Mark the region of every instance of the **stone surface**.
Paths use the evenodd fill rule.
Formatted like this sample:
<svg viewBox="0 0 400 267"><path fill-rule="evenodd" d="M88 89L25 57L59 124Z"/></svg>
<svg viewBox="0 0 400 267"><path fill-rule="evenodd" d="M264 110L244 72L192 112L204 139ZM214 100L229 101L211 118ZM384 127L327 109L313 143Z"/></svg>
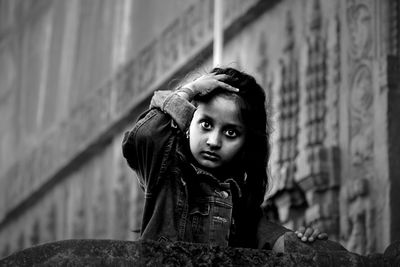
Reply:
<svg viewBox="0 0 400 267"><path fill-rule="evenodd" d="M362 256L348 252L339 245L331 241L326 247L327 242L323 241L313 243L313 245L303 245L298 247L299 242L291 237L285 239L285 245L291 243L284 249L292 249L292 253L276 253L271 251L240 248L222 247L208 245L185 243L181 242L169 243L150 241L91 240L67 240L43 244L22 250L0 260L0 266L124 266L245 266L378 266L395 266L399 263L400 253L400 242L392 244L384 254L376 254L368 256Z"/></svg>

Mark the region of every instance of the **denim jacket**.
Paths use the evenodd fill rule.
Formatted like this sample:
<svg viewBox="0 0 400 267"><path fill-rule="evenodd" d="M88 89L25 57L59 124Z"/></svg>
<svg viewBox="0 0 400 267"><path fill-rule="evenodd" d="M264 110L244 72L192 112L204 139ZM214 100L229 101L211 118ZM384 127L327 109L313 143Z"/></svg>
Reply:
<svg viewBox="0 0 400 267"><path fill-rule="evenodd" d="M271 249L277 239L289 230L266 219L260 207L251 203L250 193L247 189L244 172L234 177L217 178L193 164L185 135L196 108L188 101L169 91L157 91L153 97L149 109L140 116L133 129L125 133L122 146L124 155L129 165L137 174L141 188L145 191L145 200L141 231L141 238L162 241L182 241L198 243L208 243L214 245Z"/></svg>

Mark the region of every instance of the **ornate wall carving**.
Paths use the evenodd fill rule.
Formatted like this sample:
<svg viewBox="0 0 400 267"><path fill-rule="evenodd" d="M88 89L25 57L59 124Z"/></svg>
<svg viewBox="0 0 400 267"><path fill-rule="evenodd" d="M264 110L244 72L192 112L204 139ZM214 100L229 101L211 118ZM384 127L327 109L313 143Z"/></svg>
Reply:
<svg viewBox="0 0 400 267"><path fill-rule="evenodd" d="M280 86L277 98L279 101L279 117L278 122L279 136L276 144L278 148L276 153L278 153L274 168L277 170L273 175L275 180L274 191L270 193L270 197L267 203L267 211L271 213L276 209L279 216L278 220L282 223L289 227L296 227L299 223L293 214L299 211L293 211L305 205L304 196L295 181L295 176L297 171L296 160L298 153L298 143L300 112L300 98L298 52L296 48L295 34L295 27L292 15L289 10L286 15L286 19L285 34L286 42L283 47L282 56L279 62L280 74L282 82ZM272 81L267 85L266 89L272 96ZM270 98L269 102L272 103Z"/></svg>
<svg viewBox="0 0 400 267"><path fill-rule="evenodd" d="M349 173L346 181L344 181L344 188L347 188L348 222L344 227L347 231L342 234L347 243L347 246L353 251L360 253L372 252L374 248L374 238L373 229L371 225L372 217L374 213L373 206L369 204L370 198L370 188L374 174L374 107L374 76L373 67L374 49L375 47L374 40L373 1L369 0L350 0L346 2L346 18L348 30L348 36L349 44L347 56L347 62L350 71L347 77L349 84L349 104L348 109L349 131Z"/></svg>
<svg viewBox="0 0 400 267"><path fill-rule="evenodd" d="M339 122L340 110L339 106L342 74L341 73L341 51L342 53L341 44L341 28L340 19L336 13L329 26L328 39L328 58L327 62L328 66L328 75L327 79L328 87L326 93L326 120L327 120L325 132L326 132L326 146L338 147L340 140L340 127Z"/></svg>
<svg viewBox="0 0 400 267"><path fill-rule="evenodd" d="M325 127L326 113L327 66L326 38L323 31L322 24L322 16L320 8L320 4L318 0L314 0L309 23L307 42L307 62L305 78L306 110L305 126L307 139L305 149L306 156L309 167L308 171L303 173L304 177L300 178L300 185L305 191L314 190L320 186L324 186L327 182L326 164L325 153L323 145L326 137ZM311 179L312 181L305 181Z"/></svg>
<svg viewBox="0 0 400 267"><path fill-rule="evenodd" d="M400 42L400 2L393 0L389 0L389 27L387 27L389 32L389 42L390 44L386 63L383 59L381 62L380 75L380 92L383 93L387 92L388 105L388 117L387 115L388 131L388 154L389 168L388 173L390 174L389 178L391 187L389 193L391 204L389 208L390 212L391 225L390 234L390 240L395 240L400 239L400 230L398 226L400 225L400 216L397 211L400 204L400 198L398 193L400 188L400 182L398 178L400 175L399 165L400 151L400 143L398 138L400 130L399 118L400 110L399 106L400 100ZM384 9L380 14L380 17L385 17ZM383 52L381 56L385 55Z"/></svg>
<svg viewBox="0 0 400 267"><path fill-rule="evenodd" d="M295 160L298 152L297 149L297 139L299 128L299 112L300 108L299 103L300 94L299 83L299 73L296 50L295 52L294 27L293 20L288 13L287 22L287 44L284 46L283 57L281 64L282 85L280 93L280 98L281 100L279 108L280 113L279 124L279 130L280 134L279 141L279 158L278 163L281 167L286 169L287 179L293 180L296 171Z"/></svg>
<svg viewBox="0 0 400 267"><path fill-rule="evenodd" d="M340 173L338 148L339 142L339 111L340 65L340 30L338 18L333 14L326 15L322 13L321 2L316 0L309 3L307 14L307 21L304 58L305 63L304 82L301 87L301 98L303 111L301 121L302 138L299 156L297 162L299 170L295 175L296 181L306 196L307 202L307 207L304 212L304 224L312 225L329 232L331 239L338 239L338 219L339 215L338 190ZM327 21L322 19L328 17Z"/></svg>

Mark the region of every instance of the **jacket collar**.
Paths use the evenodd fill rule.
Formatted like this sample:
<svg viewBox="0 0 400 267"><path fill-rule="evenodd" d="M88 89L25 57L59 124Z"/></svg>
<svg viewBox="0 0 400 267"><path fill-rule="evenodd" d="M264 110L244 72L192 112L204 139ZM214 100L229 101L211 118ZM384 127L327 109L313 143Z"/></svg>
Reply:
<svg viewBox="0 0 400 267"><path fill-rule="evenodd" d="M246 180L247 176L246 172L243 173L243 174L236 176L229 177L223 180L222 179L222 183L228 183L232 185L237 193L239 198L242 196L242 192L241 188L244 184ZM219 184L221 183L221 180L211 173L197 166L192 163L190 163L191 168L194 170L197 175L200 175L205 176L209 178L213 181Z"/></svg>

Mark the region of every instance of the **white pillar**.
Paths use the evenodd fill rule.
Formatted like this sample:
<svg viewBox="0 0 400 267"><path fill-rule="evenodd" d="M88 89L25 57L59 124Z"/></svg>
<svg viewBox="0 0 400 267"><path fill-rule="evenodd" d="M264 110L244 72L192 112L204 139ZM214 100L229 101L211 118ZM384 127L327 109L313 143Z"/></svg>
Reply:
<svg viewBox="0 0 400 267"><path fill-rule="evenodd" d="M223 42L223 35L224 31L223 26L223 0L214 0L214 26L213 33L214 37L213 42L213 66L216 67L222 64Z"/></svg>

